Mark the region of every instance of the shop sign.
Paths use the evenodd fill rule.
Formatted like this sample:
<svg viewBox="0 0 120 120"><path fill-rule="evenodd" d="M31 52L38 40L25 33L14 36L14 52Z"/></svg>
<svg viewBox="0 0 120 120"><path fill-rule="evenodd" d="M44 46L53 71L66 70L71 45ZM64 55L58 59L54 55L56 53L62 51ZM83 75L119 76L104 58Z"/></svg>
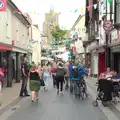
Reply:
<svg viewBox="0 0 120 120"><path fill-rule="evenodd" d="M98 47L98 42L96 41L89 44L91 45L88 46L88 50L92 50Z"/></svg>
<svg viewBox="0 0 120 120"><path fill-rule="evenodd" d="M11 51L12 49L12 47L11 47L0 45L0 50L4 50Z"/></svg>
<svg viewBox="0 0 120 120"><path fill-rule="evenodd" d="M103 24L103 26L104 30L108 33L113 29L113 25L111 21L110 20L106 20Z"/></svg>

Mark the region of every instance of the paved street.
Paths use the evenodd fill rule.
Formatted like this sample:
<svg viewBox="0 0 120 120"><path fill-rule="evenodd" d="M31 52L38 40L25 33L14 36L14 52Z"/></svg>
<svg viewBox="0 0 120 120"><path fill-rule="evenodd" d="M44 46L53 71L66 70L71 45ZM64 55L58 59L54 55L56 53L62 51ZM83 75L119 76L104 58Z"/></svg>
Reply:
<svg viewBox="0 0 120 120"><path fill-rule="evenodd" d="M89 96L89 99L85 100L84 101L75 99L74 96L71 95L67 92L65 92L64 96L57 96L56 94L56 90L51 86L53 85L49 84L49 91L47 92L43 92L45 91L41 90L40 95L40 99L38 102L32 103L31 104L31 100L27 98L22 99L18 104L7 111L1 116L0 115L0 120L22 120L20 119L27 120L65 120L86 120L107 120L107 119L101 110L92 106L92 101L93 101L91 96Z"/></svg>

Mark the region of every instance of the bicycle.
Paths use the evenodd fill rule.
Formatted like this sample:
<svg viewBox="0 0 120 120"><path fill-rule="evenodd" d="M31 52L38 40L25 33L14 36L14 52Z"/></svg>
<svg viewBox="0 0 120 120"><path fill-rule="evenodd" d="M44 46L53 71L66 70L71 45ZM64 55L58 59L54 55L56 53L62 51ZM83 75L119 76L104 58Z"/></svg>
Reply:
<svg viewBox="0 0 120 120"><path fill-rule="evenodd" d="M86 84L84 79L83 78L79 81L76 81L74 86L74 90L75 98L79 98L77 97L84 99L85 99L85 96L87 98L88 97Z"/></svg>

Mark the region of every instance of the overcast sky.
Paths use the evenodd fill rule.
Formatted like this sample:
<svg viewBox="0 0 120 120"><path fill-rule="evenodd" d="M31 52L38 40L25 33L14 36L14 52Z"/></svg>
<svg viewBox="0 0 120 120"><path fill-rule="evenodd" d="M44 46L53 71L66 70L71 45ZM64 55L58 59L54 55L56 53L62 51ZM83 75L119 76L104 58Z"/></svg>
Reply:
<svg viewBox="0 0 120 120"><path fill-rule="evenodd" d="M55 11L59 12L57 13L61 12L61 14L59 16L59 22L60 26L65 27L67 29L71 28L71 27L74 23L77 18L81 13L80 9L83 8L85 8L85 0L13 0L17 5L23 12L35 12L39 13L39 15L37 14L29 14L31 15L34 22L35 23L39 24L41 27L42 29L42 24L44 20L44 16L45 12L48 12L49 11L51 6L53 6ZM75 14L75 10L78 9L78 10Z"/></svg>

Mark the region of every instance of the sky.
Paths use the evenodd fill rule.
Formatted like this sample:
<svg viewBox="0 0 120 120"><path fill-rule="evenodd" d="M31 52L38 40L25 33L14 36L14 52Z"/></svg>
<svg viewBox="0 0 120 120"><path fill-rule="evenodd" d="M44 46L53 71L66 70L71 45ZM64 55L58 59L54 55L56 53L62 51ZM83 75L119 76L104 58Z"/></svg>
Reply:
<svg viewBox="0 0 120 120"><path fill-rule="evenodd" d="M60 13L59 18L59 24L60 26L65 28L66 29L70 29L73 25L76 20L81 13L80 10L81 8L85 8L85 0L12 0L18 7L18 8L24 12L35 12L39 13L39 15L37 14L30 14L32 18L33 22L33 23L38 24L39 24L39 25L42 30L42 23L43 23L45 19L43 18L45 18L44 14L49 11L51 7L54 8L54 11ZM75 14L75 10L78 9L78 10Z"/></svg>

